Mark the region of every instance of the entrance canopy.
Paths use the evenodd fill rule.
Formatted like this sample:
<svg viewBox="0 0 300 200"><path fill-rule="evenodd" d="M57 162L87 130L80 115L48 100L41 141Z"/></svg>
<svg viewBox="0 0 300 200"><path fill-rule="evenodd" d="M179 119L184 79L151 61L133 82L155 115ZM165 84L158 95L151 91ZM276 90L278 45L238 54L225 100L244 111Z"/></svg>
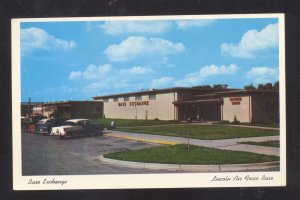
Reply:
<svg viewBox="0 0 300 200"><path fill-rule="evenodd" d="M176 106L179 105L183 105L198 104L213 103L221 103L223 102L222 99L204 99L206 100L201 100L185 101L175 101L172 103Z"/></svg>

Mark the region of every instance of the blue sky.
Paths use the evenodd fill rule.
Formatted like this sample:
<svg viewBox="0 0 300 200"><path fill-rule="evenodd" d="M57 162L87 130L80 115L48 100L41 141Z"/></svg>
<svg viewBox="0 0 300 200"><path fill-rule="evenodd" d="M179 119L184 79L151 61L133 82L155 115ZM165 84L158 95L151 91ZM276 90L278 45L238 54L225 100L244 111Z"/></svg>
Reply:
<svg viewBox="0 0 300 200"><path fill-rule="evenodd" d="M278 80L278 18L254 18L253 19L181 20L104 21L52 22L21 22L21 93L22 101L27 101L29 97L35 101L91 100L93 96L137 91L154 88L187 87L200 85L227 84L232 88L241 88L251 83L255 85L269 82L273 83Z"/></svg>

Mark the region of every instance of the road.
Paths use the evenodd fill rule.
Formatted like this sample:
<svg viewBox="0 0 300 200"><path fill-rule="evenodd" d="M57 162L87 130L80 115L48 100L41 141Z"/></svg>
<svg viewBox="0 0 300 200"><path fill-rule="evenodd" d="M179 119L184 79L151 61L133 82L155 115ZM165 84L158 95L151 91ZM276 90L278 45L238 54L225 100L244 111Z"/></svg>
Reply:
<svg viewBox="0 0 300 200"><path fill-rule="evenodd" d="M99 160L99 155L106 153L120 150L145 148L158 145L117 138L114 138L105 136L71 139L60 139L56 137L38 135L34 134L22 133L22 172L24 176L31 175L82 175L105 174L130 174L153 173L164 173L172 171L159 170L135 169L112 165L104 163Z"/></svg>

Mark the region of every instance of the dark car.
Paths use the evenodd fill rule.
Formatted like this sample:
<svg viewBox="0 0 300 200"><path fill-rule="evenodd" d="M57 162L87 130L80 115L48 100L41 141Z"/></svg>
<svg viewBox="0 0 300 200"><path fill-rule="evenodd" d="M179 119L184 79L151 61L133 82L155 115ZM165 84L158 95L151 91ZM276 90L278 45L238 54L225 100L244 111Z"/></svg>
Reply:
<svg viewBox="0 0 300 200"><path fill-rule="evenodd" d="M31 117L27 118L27 119L22 121L22 128L24 131L24 128L27 133L35 133L35 129L37 125L38 122L44 119L45 119L45 117L41 115L32 115Z"/></svg>
<svg viewBox="0 0 300 200"><path fill-rule="evenodd" d="M35 131L36 134L42 134L46 136L50 135L52 127L60 126L67 120L69 119L66 118L52 118L48 120L43 124L40 124L36 126Z"/></svg>
<svg viewBox="0 0 300 200"><path fill-rule="evenodd" d="M56 135L60 137L61 138L72 138L79 137L94 136L98 136L103 135L104 131L104 126L100 124L93 124L87 119L72 119L65 121L65 123L61 126L52 128L51 135Z"/></svg>

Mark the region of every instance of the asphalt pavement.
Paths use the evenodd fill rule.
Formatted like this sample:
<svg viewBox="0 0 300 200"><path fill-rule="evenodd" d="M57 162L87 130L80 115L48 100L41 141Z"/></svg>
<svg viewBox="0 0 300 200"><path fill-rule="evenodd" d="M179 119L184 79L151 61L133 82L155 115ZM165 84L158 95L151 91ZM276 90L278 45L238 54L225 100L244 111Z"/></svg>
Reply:
<svg viewBox="0 0 300 200"><path fill-rule="evenodd" d="M138 169L113 165L102 162L99 158L100 155L110 152L131 149L137 149L158 146L157 144L152 144L119 138L114 138L103 136L72 139L60 139L57 137L23 133L22 136L22 173L24 176L31 175L81 175L104 174L130 174L153 173L163 173L170 172L167 170L160 170Z"/></svg>
<svg viewBox="0 0 300 200"><path fill-rule="evenodd" d="M31 175L82 175L105 174L133 174L156 173L175 173L180 171L161 169L157 170L151 169L141 169L112 164L100 160L100 155L112 152L124 150L138 149L145 148L167 144L167 145L181 143L189 143L193 145L229 150L251 152L261 154L279 156L279 148L256 146L253 145L239 144L239 142L252 141L257 142L273 140L279 140L279 136L271 136L233 139L217 140L205 140L191 139L176 137L146 134L132 133L113 130L103 136L97 137L91 137L71 139L62 139L52 136L45 136L34 134L22 133L22 173L24 176Z"/></svg>

